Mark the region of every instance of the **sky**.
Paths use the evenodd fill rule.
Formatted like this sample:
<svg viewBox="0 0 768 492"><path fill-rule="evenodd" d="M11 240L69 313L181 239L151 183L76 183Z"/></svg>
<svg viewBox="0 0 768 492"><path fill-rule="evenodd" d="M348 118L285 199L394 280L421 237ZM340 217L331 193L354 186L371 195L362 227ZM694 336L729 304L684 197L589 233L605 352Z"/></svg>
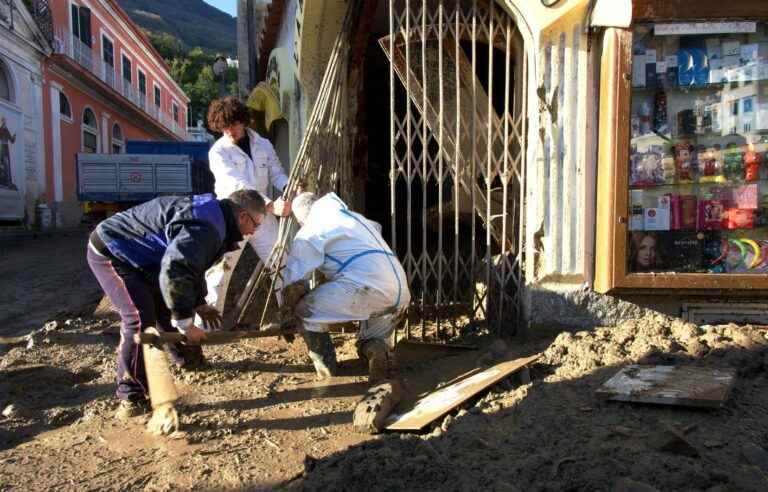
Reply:
<svg viewBox="0 0 768 492"><path fill-rule="evenodd" d="M233 16L236 16L237 4L237 0L205 0L205 2Z"/></svg>

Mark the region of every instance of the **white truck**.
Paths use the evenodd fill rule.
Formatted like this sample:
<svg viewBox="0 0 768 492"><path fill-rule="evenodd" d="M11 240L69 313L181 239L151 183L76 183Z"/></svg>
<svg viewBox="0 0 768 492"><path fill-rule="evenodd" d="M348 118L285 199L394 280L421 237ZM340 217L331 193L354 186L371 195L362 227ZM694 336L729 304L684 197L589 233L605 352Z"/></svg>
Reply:
<svg viewBox="0 0 768 492"><path fill-rule="evenodd" d="M189 155L125 154L95 154L79 153L76 160L78 200L83 203L84 212L89 215L99 211L109 214L162 195L181 195L193 193L191 162Z"/></svg>

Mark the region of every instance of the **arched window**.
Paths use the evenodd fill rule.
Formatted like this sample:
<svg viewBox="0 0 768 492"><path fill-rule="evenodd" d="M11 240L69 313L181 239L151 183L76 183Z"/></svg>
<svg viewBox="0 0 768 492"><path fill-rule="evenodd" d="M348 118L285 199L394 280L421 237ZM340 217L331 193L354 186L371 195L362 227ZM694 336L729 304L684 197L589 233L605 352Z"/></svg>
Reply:
<svg viewBox="0 0 768 492"><path fill-rule="evenodd" d="M13 86L10 71L4 63L0 59L0 99L8 101L12 103L14 99Z"/></svg>
<svg viewBox="0 0 768 492"><path fill-rule="evenodd" d="M116 123L114 123L112 131L112 153L117 154L123 153L124 145L124 139L122 131L120 126Z"/></svg>
<svg viewBox="0 0 768 492"><path fill-rule="evenodd" d="M96 116L94 112L90 108L86 108L83 114L82 127L82 137L83 135L82 149L84 153L98 153L98 126Z"/></svg>
<svg viewBox="0 0 768 492"><path fill-rule="evenodd" d="M71 122L72 114L71 107L68 99L63 92L59 92L59 97L60 115Z"/></svg>

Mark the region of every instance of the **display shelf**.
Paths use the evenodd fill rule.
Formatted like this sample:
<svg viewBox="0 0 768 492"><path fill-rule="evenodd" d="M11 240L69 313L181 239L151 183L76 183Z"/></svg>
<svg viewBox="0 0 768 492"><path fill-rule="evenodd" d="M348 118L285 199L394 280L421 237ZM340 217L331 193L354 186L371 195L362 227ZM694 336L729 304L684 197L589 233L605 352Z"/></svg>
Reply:
<svg viewBox="0 0 768 492"><path fill-rule="evenodd" d="M606 83L601 93L600 148L599 152L596 274L595 287L598 292L670 289L702 292L723 290L768 291L768 262L761 260L759 268L735 264L713 273L706 257L686 259L698 249L687 247L675 238L699 240L710 256L713 241L735 240L734 251L739 252L738 244L745 246L745 260L756 257L748 241L755 241L768 255L768 226L764 201L768 202L768 178L763 127L768 126L768 79L764 78L765 72L749 68L753 64L768 65L768 30L762 22L755 33L731 33L655 35L653 24L635 24L633 28L607 39L601 81ZM662 71L659 78L652 75L653 67L633 71L633 65L647 53L650 65L667 60L682 50L697 50L715 58L740 55L742 59L757 61L726 73L732 81L680 86L675 76ZM674 145L688 141L693 164L701 158L701 152L724 152L716 158L707 157L704 162L718 161L716 175L723 173L730 179L719 182L699 182L705 168L693 167L694 182L679 183L671 180L669 158L678 159ZM763 155L757 180L741 180L734 162L725 163L726 146L736 143L742 152L748 149ZM638 248L653 246L664 256L659 266L639 269ZM656 180L657 159L663 159L663 172L669 181L656 184L630 184L630 178ZM719 200L724 225L755 225L741 228L704 228L721 215L709 215ZM703 110L707 121L716 122L715 131L692 132ZM649 222L656 227L668 220L684 221L688 228L646 230ZM646 129L649 125L665 124L663 132L633 137L638 127ZM690 202L675 195L696 195L693 211L697 226L692 226ZM757 186L757 207L754 201L754 193L747 195L736 188L751 185ZM720 194L715 188L733 188L733 200L741 209L727 203L729 191ZM656 236L656 245L638 243L638 235ZM633 86L633 80L647 72L647 84ZM701 76L697 62L686 77ZM637 228L639 209L644 222ZM666 206L662 200L665 195L672 195ZM663 210L668 210L670 218L664 218ZM667 98L654 96L663 92Z"/></svg>
<svg viewBox="0 0 768 492"><path fill-rule="evenodd" d="M681 92L713 91L721 90L733 83L744 84L744 82L737 82L724 82L703 84L695 85L683 86L671 83L667 85L653 86L633 86L631 90L634 92L643 92L654 93L663 90L670 92L676 91ZM752 82L768 81L768 79L762 79Z"/></svg>
<svg viewBox="0 0 768 492"><path fill-rule="evenodd" d="M714 182L673 183L669 183L653 185L629 185L629 191L645 191L670 189L689 188L693 189L697 188L716 187L726 187L743 186L753 184L768 183L768 178L763 178L753 181L736 181Z"/></svg>

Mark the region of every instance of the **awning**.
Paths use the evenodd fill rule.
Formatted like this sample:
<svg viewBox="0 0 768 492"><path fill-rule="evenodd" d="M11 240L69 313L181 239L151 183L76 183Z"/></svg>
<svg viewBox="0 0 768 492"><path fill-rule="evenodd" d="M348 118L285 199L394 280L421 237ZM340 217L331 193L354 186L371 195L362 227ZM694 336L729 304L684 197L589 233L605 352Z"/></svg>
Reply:
<svg viewBox="0 0 768 492"><path fill-rule="evenodd" d="M283 114L281 108L278 96L269 84L262 81L251 91L247 101L247 106L256 112L263 113L264 117L264 128L270 130L273 123L277 120L283 118Z"/></svg>

